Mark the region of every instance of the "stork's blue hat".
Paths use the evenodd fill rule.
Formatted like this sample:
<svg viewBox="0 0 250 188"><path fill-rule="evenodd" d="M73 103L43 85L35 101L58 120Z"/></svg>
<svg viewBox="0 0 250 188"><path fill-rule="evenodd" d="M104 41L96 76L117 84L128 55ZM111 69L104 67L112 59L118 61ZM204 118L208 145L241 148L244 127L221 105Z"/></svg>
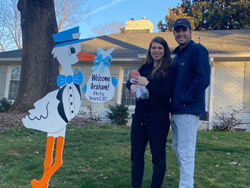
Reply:
<svg viewBox="0 0 250 188"><path fill-rule="evenodd" d="M80 38L79 27L80 26L73 28L68 30L53 34L52 36L54 40L55 44L55 48L56 47L72 44L81 42L93 39L94 38L78 39Z"/></svg>

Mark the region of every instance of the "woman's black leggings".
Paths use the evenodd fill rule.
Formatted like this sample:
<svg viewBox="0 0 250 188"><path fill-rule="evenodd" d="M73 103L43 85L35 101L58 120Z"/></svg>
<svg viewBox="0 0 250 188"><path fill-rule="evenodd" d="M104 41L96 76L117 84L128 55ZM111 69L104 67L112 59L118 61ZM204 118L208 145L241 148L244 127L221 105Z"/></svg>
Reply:
<svg viewBox="0 0 250 188"><path fill-rule="evenodd" d="M163 182L165 174L166 166L166 145L167 137L170 125L170 123L146 122L142 122L134 120L133 119L131 127L131 152L132 174L132 188L141 188L144 170L144 155L147 143L149 142L152 156L153 170L152 180L151 184L151 188L160 188Z"/></svg>

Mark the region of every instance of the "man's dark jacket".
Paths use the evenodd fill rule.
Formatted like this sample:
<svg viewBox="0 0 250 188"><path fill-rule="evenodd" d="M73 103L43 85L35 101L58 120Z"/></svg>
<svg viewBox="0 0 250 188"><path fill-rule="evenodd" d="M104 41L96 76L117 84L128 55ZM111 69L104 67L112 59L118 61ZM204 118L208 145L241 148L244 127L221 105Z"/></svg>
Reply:
<svg viewBox="0 0 250 188"><path fill-rule="evenodd" d="M171 114L191 114L200 115L205 113L205 89L209 86L210 80L210 71L209 56L208 52L204 46L191 40L182 50L179 46L172 52L176 55L173 62L176 72L176 76L172 101L171 108Z"/></svg>

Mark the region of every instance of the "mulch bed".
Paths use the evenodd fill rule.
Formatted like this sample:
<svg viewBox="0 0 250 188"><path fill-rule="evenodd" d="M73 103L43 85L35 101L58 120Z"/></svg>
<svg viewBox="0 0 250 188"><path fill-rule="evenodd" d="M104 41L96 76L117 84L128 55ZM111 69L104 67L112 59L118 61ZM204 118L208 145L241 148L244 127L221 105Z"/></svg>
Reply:
<svg viewBox="0 0 250 188"><path fill-rule="evenodd" d="M21 122L22 118L27 114L12 114L4 113L0 113L0 128L3 129L8 129L19 128L23 127L22 120Z"/></svg>
<svg viewBox="0 0 250 188"><path fill-rule="evenodd" d="M10 129L19 128L23 127L22 120L27 114L14 114L4 113L0 113L0 129ZM95 120L90 119L76 116L68 123L72 126L79 127L84 127L93 123L97 124L99 123Z"/></svg>

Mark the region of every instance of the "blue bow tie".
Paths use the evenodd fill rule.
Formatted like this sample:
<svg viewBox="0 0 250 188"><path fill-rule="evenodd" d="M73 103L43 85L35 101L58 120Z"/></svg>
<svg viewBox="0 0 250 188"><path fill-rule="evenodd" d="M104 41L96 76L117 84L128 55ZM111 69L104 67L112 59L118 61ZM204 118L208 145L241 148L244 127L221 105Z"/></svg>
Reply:
<svg viewBox="0 0 250 188"><path fill-rule="evenodd" d="M108 61L112 59L112 56L110 55L104 58L103 60L102 55L98 50L97 55L96 57L95 55L94 61L94 65L96 65L91 68L93 71L97 69L97 67L101 64L99 63L103 62L100 68L100 73L104 67L104 66L108 66L108 67L112 64Z"/></svg>
<svg viewBox="0 0 250 188"><path fill-rule="evenodd" d="M57 84L59 87L64 86L64 85L73 83L80 84L83 82L83 74L80 72L78 72L78 73L72 76L72 75L67 76L67 77L64 75L58 75L57 80Z"/></svg>

